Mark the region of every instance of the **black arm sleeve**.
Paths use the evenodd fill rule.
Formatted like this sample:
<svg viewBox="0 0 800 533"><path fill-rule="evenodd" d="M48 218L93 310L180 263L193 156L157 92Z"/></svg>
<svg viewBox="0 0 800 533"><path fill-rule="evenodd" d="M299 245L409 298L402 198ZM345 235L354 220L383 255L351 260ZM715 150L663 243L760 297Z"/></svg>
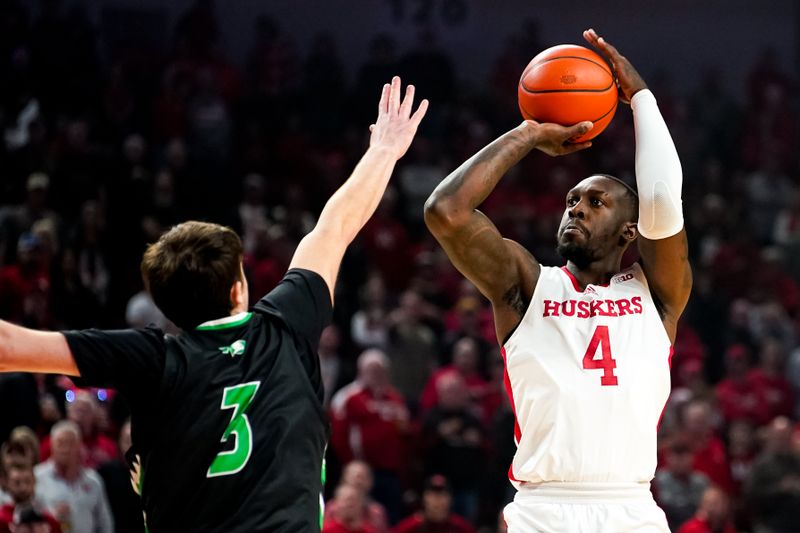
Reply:
<svg viewBox="0 0 800 533"><path fill-rule="evenodd" d="M156 328L137 329L105 331L95 329L63 332L71 350L81 377L73 379L78 386L108 387L117 389L128 398L133 399L137 396L151 394L159 390L164 370L165 360L165 345L163 332Z"/></svg>
<svg viewBox="0 0 800 533"><path fill-rule="evenodd" d="M318 348L319 340L323 329L332 322L332 305L329 288L321 276L310 270L294 268L288 271L279 284L259 301L253 308L257 311L276 311L282 315L287 324L308 341L316 352Z"/></svg>

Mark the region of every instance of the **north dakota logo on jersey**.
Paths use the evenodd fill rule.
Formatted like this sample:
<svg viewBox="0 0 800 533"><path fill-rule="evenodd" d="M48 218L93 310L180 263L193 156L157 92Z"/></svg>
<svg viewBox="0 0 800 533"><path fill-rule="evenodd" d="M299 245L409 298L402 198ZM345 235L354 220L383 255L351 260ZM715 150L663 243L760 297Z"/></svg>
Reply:
<svg viewBox="0 0 800 533"><path fill-rule="evenodd" d="M246 346L246 341L241 339L237 340L228 346L223 346L218 348L222 353L226 355L230 355L232 358L243 354L245 350Z"/></svg>

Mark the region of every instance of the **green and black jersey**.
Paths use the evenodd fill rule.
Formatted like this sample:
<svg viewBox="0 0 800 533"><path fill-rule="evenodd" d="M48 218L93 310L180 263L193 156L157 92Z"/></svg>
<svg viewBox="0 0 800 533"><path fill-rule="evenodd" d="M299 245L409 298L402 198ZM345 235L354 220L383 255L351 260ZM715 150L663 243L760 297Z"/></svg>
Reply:
<svg viewBox="0 0 800 533"><path fill-rule="evenodd" d="M264 532L303 532L320 530L321 467L329 430L321 402L323 394L317 350L321 331L332 319L329 289L320 276L308 270L291 269L277 287L258 302L250 312L205 323L196 329L173 336L156 329L108 331L90 330L64 333L81 374L79 385L116 388L131 407L133 447L142 463L142 500L150 533L185 531Z"/></svg>

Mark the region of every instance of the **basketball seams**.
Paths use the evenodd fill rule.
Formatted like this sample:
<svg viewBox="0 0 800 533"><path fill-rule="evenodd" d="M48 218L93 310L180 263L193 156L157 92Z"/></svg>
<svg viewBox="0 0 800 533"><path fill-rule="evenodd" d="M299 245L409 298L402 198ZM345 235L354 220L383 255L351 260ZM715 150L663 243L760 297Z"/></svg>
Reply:
<svg viewBox="0 0 800 533"><path fill-rule="evenodd" d="M605 64L601 64L591 59L578 56L559 56L556 57L544 59L526 69L521 76L519 86L522 90L529 94L560 92L602 92L610 90L615 84L613 73L609 70ZM609 75L610 79L609 85L600 89L574 89L570 88L562 89L549 89L535 90L529 89L526 85L526 78L531 71L537 67L546 63L561 59L574 59L586 61L601 67L604 72Z"/></svg>
<svg viewBox="0 0 800 533"><path fill-rule="evenodd" d="M532 65L530 65L530 68L526 70L526 74L530 70L542 64L552 61L560 59L576 59L590 62L601 67L605 71L613 78L613 73L606 62L599 62L587 57L579 56L566 55L562 56L550 57L543 59Z"/></svg>

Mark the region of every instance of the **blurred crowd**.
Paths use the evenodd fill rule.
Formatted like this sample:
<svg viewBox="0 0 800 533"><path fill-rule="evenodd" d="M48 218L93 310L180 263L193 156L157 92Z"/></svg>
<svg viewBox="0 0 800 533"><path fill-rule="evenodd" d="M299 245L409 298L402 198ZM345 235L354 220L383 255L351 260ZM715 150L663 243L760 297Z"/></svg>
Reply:
<svg viewBox="0 0 800 533"><path fill-rule="evenodd" d="M367 61L349 70L332 34L316 34L307 52L268 15L255 17L247 60L237 65L224 54L213 2L198 0L180 16L165 47L114 35L93 24L79 4L1 0L0 11L0 318L39 329L142 327L150 323L175 331L143 290L137 267L145 246L173 224L192 217L231 225L242 236L252 301L269 291L284 274L297 242L311 228L324 201L344 181L365 148L381 85L398 73L432 104L409 154L400 163L380 207L345 258L338 285L334 323L324 331L319 349L331 425L324 532L504 532L500 511L514 494L506 476L514 450L514 417L505 393L504 373L487 301L452 266L424 227L421 206L436 184L461 162L520 120L516 105L516 82L528 59L546 47L533 20L511 29L486 82L479 86L459 84L458 63L438 46L434 30L421 26L414 45L401 50L390 32L366 38ZM687 87L651 65L638 65L649 81L681 155L684 173L683 202L695 280L693 295L679 329L672 362L673 391L659 426L659 468L652 487L674 530L688 533L709 531L800 532L800 164L797 81L780 66L775 50L765 50L747 78L728 81L711 67ZM67 532L142 531L142 519L123 458L131 440L126 407L110 389L79 390L64 376L0 374L0 531L33 531L36 524ZM504 235L520 242L544 264L562 264L553 247L566 190L592 172L610 173L633 183L634 137L630 113L624 108L590 150L559 159L534 154L512 170L482 207ZM747 94L744 106L731 97L733 82Z"/></svg>

